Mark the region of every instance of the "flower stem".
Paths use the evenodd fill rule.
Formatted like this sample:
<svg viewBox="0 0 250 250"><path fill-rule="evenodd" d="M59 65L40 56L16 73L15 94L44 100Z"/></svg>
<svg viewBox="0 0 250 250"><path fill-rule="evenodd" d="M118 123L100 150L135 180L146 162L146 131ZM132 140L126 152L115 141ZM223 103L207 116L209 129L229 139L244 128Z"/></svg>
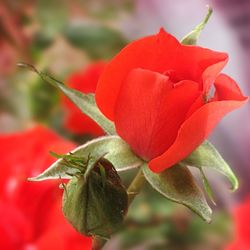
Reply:
<svg viewBox="0 0 250 250"><path fill-rule="evenodd" d="M136 196L138 194L145 183L145 177L142 171L142 168L140 168L137 174L133 180L132 181L127 190L128 196L128 204L130 207L130 205Z"/></svg>

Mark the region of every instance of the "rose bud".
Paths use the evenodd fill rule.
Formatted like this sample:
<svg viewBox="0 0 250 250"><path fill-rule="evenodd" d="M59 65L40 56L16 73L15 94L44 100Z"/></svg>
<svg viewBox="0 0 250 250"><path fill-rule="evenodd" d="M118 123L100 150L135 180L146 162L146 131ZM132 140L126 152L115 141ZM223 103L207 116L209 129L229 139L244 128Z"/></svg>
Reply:
<svg viewBox="0 0 250 250"><path fill-rule="evenodd" d="M96 93L96 103L105 116L114 122L118 135L128 143L136 154L148 162L151 170L155 172L160 172L172 166L186 157L206 139L217 124L226 114L243 105L248 99L241 92L236 82L228 76L220 73L228 60L227 54L214 51L196 46L184 45L162 29L158 34L146 37L133 42L124 48L105 68L98 83ZM215 95L211 94L215 88Z"/></svg>
<svg viewBox="0 0 250 250"><path fill-rule="evenodd" d="M63 212L65 216L74 227L76 230L85 235L92 236L98 236L107 238L121 227L128 205L128 197L125 188L122 186L120 178L112 164L108 160L101 158L94 163L93 167L89 171L89 164L85 173L79 174L72 178L65 188L63 199Z"/></svg>

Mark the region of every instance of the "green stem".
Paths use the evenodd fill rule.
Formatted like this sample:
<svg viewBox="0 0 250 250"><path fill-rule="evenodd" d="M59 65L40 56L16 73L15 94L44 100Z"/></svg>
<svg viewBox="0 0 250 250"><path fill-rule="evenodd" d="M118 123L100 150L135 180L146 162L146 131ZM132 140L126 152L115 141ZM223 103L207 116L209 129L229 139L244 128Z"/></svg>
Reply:
<svg viewBox="0 0 250 250"><path fill-rule="evenodd" d="M128 203L129 207L130 205L136 196L138 194L145 183L145 177L143 173L142 168L140 168L140 169L135 177L129 186L127 190L128 196L129 198Z"/></svg>

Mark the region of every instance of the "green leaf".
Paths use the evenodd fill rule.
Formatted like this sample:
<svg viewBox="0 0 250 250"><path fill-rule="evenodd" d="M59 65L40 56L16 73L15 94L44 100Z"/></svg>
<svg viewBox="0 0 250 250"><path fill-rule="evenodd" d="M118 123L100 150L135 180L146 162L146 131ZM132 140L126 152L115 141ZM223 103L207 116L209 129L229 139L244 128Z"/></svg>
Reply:
<svg viewBox="0 0 250 250"><path fill-rule="evenodd" d="M210 222L211 220L212 210L208 205L204 196L201 190L197 185L193 177L187 167L179 165L176 165L158 174L154 173L149 169L147 165L143 165L143 170L145 177L152 187L164 196L170 200L184 205L189 208L204 219L205 221Z"/></svg>
<svg viewBox="0 0 250 250"><path fill-rule="evenodd" d="M212 14L212 9L210 6L208 9L208 12L206 16L202 22L197 26L188 34L181 40L181 43L185 45L194 45L196 44L199 37L202 31L207 23L209 19Z"/></svg>
<svg viewBox="0 0 250 250"><path fill-rule="evenodd" d="M87 161L88 157L90 156L92 160L96 161L98 159L103 156L112 163L115 167L117 171L123 171L134 168L138 167L143 164L143 160L139 158L133 153L128 145L118 136L105 136L91 141L71 151L69 157L79 157ZM80 170L68 163L69 159L62 158L58 160L54 163L46 170L41 174L36 177L28 179L34 181L40 181L48 179L68 178L66 179L73 178L71 177L80 171Z"/></svg>
<svg viewBox="0 0 250 250"><path fill-rule="evenodd" d="M203 168L207 168L215 170L219 172L228 178L232 185L232 189L233 191L237 190L237 189L239 185L237 178L229 166L222 157L212 144L207 141L206 141L202 144L185 159L181 162L186 165L196 167L200 169Z"/></svg>
<svg viewBox="0 0 250 250"><path fill-rule="evenodd" d="M124 217L127 211L128 201L127 192L121 183L121 179L110 162L103 158L102 158L96 162L94 168L89 172L87 176L82 175L78 178L75 177L71 179L65 188L63 199L63 213L68 220L78 232L88 236L98 236L106 238L110 237L110 235L118 230L122 226Z"/></svg>
<svg viewBox="0 0 250 250"><path fill-rule="evenodd" d="M94 59L109 59L116 55L127 43L126 39L117 31L103 25L96 24L77 23L79 24L73 24L65 26L63 34L68 41L75 47L82 49L87 52L90 57Z"/></svg>
<svg viewBox="0 0 250 250"><path fill-rule="evenodd" d="M39 30L41 30L48 36L52 38L53 38L66 26L69 21L69 17L68 6L66 3L59 0L40 0L36 1L36 5L37 3L35 10L34 8L36 20L41 26L43 28Z"/></svg>
<svg viewBox="0 0 250 250"><path fill-rule="evenodd" d="M29 109L34 120L40 122L45 122L49 120L53 114L56 105L59 103L60 97L58 89L57 89L52 86L48 84L44 84L44 83L38 75L31 83L28 89L28 94L27 98L29 106Z"/></svg>
<svg viewBox="0 0 250 250"><path fill-rule="evenodd" d="M19 63L18 66L24 67L29 69L36 73L40 76L42 80L49 83L60 90L79 108L84 114L88 116L93 120L108 134L112 135L116 133L115 130L114 124L108 119L104 116L98 108L95 101L94 94L84 94L74 89L72 89L66 86L61 82L57 80L43 72L38 71L36 68L31 65L26 64L22 63Z"/></svg>

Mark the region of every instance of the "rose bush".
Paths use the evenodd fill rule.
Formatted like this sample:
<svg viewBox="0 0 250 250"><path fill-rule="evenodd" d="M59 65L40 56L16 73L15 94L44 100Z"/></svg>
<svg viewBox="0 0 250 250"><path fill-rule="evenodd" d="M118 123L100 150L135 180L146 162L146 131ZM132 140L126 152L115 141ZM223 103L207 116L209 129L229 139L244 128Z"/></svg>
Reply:
<svg viewBox="0 0 250 250"><path fill-rule="evenodd" d="M228 60L227 54L214 51L196 46L183 45L172 36L161 29L159 33L133 42L127 46L108 64L100 78L96 92L96 103L105 116L114 122L118 134L129 144L136 154L149 162L149 166L153 172L160 172L172 166L187 156L208 137L214 127L227 113L241 106L247 101L247 97L243 96L235 81L228 76L220 73Z"/></svg>
<svg viewBox="0 0 250 250"><path fill-rule="evenodd" d="M64 123L64 127L73 133L77 134L81 134L88 133L92 135L98 136L103 134L103 130L94 122L87 116L82 113L67 97L63 96L63 104L66 114ZM86 94L89 93L95 93L97 83L100 76L106 64L105 62L100 61L95 63L91 64L86 68L85 68L80 71L76 72L69 76L66 82L70 87L82 92Z"/></svg>
<svg viewBox="0 0 250 250"><path fill-rule="evenodd" d="M27 182L27 178L44 170L50 164L54 161L53 157L49 156L48 150L64 153L72 149L75 145L61 138L53 132L45 128L39 126L25 132L0 136L0 167L1 171L0 180L1 187L0 192L0 211L1 215L0 226L0 249L16 250L17 249L35 249L42 250L57 249L61 250L74 249L82 249L87 250L91 249L91 239L78 234L64 218L61 211L61 203L62 191L58 187L60 182L48 181L44 183Z"/></svg>

